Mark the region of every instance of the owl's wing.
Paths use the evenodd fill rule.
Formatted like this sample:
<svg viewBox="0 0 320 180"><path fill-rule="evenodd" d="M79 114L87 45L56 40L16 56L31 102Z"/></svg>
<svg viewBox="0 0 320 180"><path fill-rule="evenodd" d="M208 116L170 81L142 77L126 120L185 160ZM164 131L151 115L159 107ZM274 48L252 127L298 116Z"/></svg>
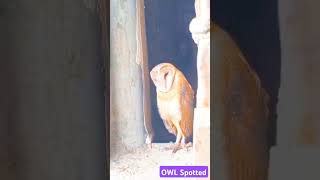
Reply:
<svg viewBox="0 0 320 180"><path fill-rule="evenodd" d="M193 131L193 127L194 103L194 93L190 84L189 83L185 83L185 84L182 88L182 98L181 98L183 109L183 118L181 122L180 123L181 128L183 133L186 137L190 137L191 136Z"/></svg>
<svg viewBox="0 0 320 180"><path fill-rule="evenodd" d="M186 83L182 86L182 94L181 92L182 97L181 99L183 102L184 103L189 106L192 106L193 108L194 98L194 93L192 88L190 84L188 82Z"/></svg>
<svg viewBox="0 0 320 180"><path fill-rule="evenodd" d="M174 125L171 120L169 120L163 119L164 124L169 133L176 135L177 135L177 131L175 126Z"/></svg>

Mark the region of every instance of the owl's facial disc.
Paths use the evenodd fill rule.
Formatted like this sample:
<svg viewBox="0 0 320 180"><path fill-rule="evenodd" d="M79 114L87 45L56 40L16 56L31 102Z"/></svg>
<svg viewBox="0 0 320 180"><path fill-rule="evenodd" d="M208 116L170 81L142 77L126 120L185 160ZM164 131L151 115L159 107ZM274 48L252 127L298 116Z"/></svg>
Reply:
<svg viewBox="0 0 320 180"><path fill-rule="evenodd" d="M152 69L150 73L151 78L156 87L158 91L163 92L167 92L171 90L173 84L175 73L175 69L172 65L168 64L160 64Z"/></svg>
<svg viewBox="0 0 320 180"><path fill-rule="evenodd" d="M173 84L174 78L174 72L173 70L168 68L167 70L166 68L162 74L163 82L163 88L159 89L159 90L163 92L167 92L170 91L171 88Z"/></svg>
<svg viewBox="0 0 320 180"><path fill-rule="evenodd" d="M164 80L166 81L168 77L169 73L170 72L165 72L164 75Z"/></svg>
<svg viewBox="0 0 320 180"><path fill-rule="evenodd" d="M150 70L150 76L152 81L155 82L156 78L156 75L153 69L151 72Z"/></svg>
<svg viewBox="0 0 320 180"><path fill-rule="evenodd" d="M168 90L168 82L167 84L168 80L168 76L169 72L165 72L163 77L164 81L164 89L167 90Z"/></svg>
<svg viewBox="0 0 320 180"><path fill-rule="evenodd" d="M162 86L161 82L163 82L163 78L162 80L159 72L157 71L160 71L155 68L151 70L150 75L151 79L156 87L159 88L157 87Z"/></svg>
<svg viewBox="0 0 320 180"><path fill-rule="evenodd" d="M164 76L164 74L160 73L159 73L155 81L154 82L157 88L157 90L161 91L162 92L167 92L169 90L167 86L167 80L166 78L168 77Z"/></svg>

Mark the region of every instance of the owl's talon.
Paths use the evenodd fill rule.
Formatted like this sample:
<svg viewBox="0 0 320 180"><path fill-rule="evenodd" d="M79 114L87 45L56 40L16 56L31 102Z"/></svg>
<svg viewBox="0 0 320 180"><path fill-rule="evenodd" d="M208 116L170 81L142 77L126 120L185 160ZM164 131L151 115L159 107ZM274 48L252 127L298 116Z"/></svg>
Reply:
<svg viewBox="0 0 320 180"><path fill-rule="evenodd" d="M178 144L174 146L172 153L175 153L179 150L183 148L180 144Z"/></svg>
<svg viewBox="0 0 320 180"><path fill-rule="evenodd" d="M190 142L186 144L182 144L182 148L185 148L188 152L189 150L189 148L193 146L191 142Z"/></svg>
<svg viewBox="0 0 320 180"><path fill-rule="evenodd" d="M183 148L189 148L193 146L191 142L190 142L186 144L183 144Z"/></svg>
<svg viewBox="0 0 320 180"><path fill-rule="evenodd" d="M166 150L171 150L175 148L175 144L171 143L172 144L168 145L168 147L163 148Z"/></svg>

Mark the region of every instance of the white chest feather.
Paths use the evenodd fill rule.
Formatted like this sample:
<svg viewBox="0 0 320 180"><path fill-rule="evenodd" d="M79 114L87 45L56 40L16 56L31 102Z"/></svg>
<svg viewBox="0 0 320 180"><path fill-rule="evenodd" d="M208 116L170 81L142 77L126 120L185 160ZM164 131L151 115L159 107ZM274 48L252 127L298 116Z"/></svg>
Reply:
<svg viewBox="0 0 320 180"><path fill-rule="evenodd" d="M180 120L181 118L181 110L179 102L177 102L177 99L172 99L174 100L158 100L158 107L160 115L162 119L173 119Z"/></svg>

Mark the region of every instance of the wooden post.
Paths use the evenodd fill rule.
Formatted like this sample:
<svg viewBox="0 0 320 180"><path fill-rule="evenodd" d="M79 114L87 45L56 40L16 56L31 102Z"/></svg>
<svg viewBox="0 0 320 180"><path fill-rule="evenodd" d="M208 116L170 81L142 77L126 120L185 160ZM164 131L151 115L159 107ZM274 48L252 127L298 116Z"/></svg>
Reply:
<svg viewBox="0 0 320 180"><path fill-rule="evenodd" d="M194 118L193 134L194 148L194 165L210 166L210 0L195 0L195 6L196 16L191 22L189 28L193 39L198 46L197 65L198 82L197 97L197 104L195 109ZM210 179L210 167L208 170L209 177L205 179Z"/></svg>
<svg viewBox="0 0 320 180"><path fill-rule="evenodd" d="M144 0L137 0L136 5L137 5L137 9L136 14L137 12L137 24L136 22L137 28L136 27L137 37L137 55L136 59L137 63L141 66L142 73L143 95L143 101L144 121L144 125L146 134L146 138L145 143L151 146L152 147L151 145L153 141L154 134L152 126L151 116L150 91L150 85L148 61L148 55L146 35L145 21L144 8Z"/></svg>

